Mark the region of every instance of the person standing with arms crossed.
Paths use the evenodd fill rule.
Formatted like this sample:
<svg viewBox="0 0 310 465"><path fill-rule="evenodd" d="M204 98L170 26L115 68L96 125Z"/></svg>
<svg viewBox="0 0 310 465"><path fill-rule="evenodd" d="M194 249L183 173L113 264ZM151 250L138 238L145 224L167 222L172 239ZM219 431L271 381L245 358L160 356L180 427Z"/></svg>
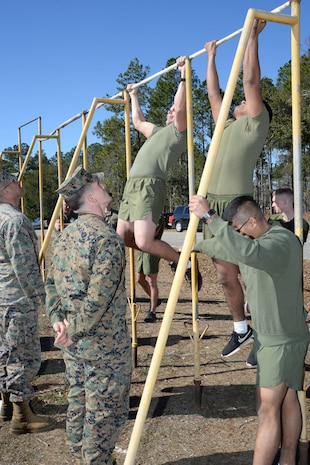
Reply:
<svg viewBox="0 0 310 465"><path fill-rule="evenodd" d="M112 454L119 434L128 417L131 368L131 358L130 339L126 321L125 258L125 247L123 241L104 220L106 209L112 199L102 184L103 173L89 174L80 165L70 177L63 182L57 191L61 195L72 210L78 214L78 218L63 231L55 240L53 245L52 266L46 281L47 303L47 311L57 335L54 343L62 348L69 386L67 421L67 434L70 450L74 457L77 465L112 465Z"/></svg>
<svg viewBox="0 0 310 465"><path fill-rule="evenodd" d="M39 371L41 363L41 350L39 334L38 311L45 312L45 292L39 265L37 242L37 236L30 221L19 209L19 203L24 193L19 181L11 174L0 169L0 258L1 264L0 283L0 389L2 401L0 415L1 421L11 421L10 429L13 434L33 433L47 431L53 428L57 424L52 418L35 415L30 406L30 402L34 394L34 390L31 383Z"/></svg>
<svg viewBox="0 0 310 465"><path fill-rule="evenodd" d="M269 105L262 100L260 85L260 69L258 53L258 36L265 26L265 21L255 20L246 49L243 64L243 83L245 100L235 108L233 118L228 118L223 133L210 182L208 188L207 196L211 209L221 216L227 204L234 198L240 195L253 195L253 171L264 145L272 115ZM226 301L234 322L234 330L228 343L222 351L222 357L228 357L236 353L243 346L253 341L253 331L247 322L244 310L244 293L238 277L239 270L237 265L218 259L213 259L219 281L222 285ZM205 44L205 49L208 55L207 73L206 77L208 92L213 118L216 124L220 111L222 100L215 60L216 54L216 41L212 41ZM204 238L210 237L208 227L204 225Z"/></svg>

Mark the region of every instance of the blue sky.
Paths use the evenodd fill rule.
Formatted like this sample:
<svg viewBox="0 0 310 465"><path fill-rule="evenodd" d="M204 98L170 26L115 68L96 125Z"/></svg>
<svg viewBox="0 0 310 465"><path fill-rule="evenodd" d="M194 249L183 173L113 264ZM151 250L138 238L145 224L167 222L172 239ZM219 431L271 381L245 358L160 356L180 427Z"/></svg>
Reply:
<svg viewBox="0 0 310 465"><path fill-rule="evenodd" d="M40 116L42 120L42 134L49 134L62 123L90 107L94 97L111 96L117 94L116 77L126 71L131 60L137 57L141 64L150 66L150 76L166 66L167 59L181 55L191 55L201 50L206 41L223 38L242 27L249 7L270 11L286 2L269 0L219 0L215 2L195 0L184 2L173 0L159 0L149 3L144 0L121 1L97 0L1 0L1 19L2 45L0 55L1 76L0 151L17 143L17 128ZM267 76L275 81L278 69L290 59L290 26L269 23L260 37L260 53L262 76ZM238 41L237 37L219 47L217 58L221 87L225 88ZM77 144L81 130L81 119L61 130L61 148L65 153ZM310 14L310 1L302 0L301 5L301 53L305 53L310 32L309 20ZM21 130L22 142L30 144L33 136L38 133L38 124L36 120ZM201 80L205 79L206 53L193 59L192 66ZM110 116L102 106L95 114L93 125L98 121ZM43 142L43 148L48 155L56 151L55 141ZM88 144L99 141L89 131ZM291 9L287 8L283 13L290 14Z"/></svg>

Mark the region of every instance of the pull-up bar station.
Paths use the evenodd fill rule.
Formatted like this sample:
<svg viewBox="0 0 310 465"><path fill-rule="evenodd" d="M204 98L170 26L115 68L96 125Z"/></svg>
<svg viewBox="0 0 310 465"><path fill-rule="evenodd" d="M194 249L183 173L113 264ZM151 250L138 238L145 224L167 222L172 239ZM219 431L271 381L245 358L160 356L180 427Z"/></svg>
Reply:
<svg viewBox="0 0 310 465"><path fill-rule="evenodd" d="M300 106L300 45L299 41L300 31L300 0L292 0L287 2L270 12L253 9L249 9L243 27L217 42L217 46L221 45L235 37L241 35L230 74L218 119L210 146L197 194L205 196L208 188L225 123L229 110L245 50L255 18L291 26L292 80L293 151L295 223L295 232L302 239L301 149ZM150 404L152 394L167 341L169 331L182 284L187 262L194 242L199 220L195 215L191 215L182 250L172 285L162 323L157 340L130 441L124 465L130 465L134 464L144 424ZM83 128L66 176L70 176L75 168L95 111L105 104L124 104L125 124L126 159L128 171L131 163L130 134L130 106L127 92L121 92L110 98L103 99L95 98L89 110L81 112L60 125L50 134L40 138L59 137L60 130L79 118L83 117ZM191 74L191 60L205 53L205 48L191 55L186 60L186 89L189 167L189 196L194 195L193 170L193 132ZM197 278L193 265L193 288L192 293L193 307L193 327L195 350L195 381L198 393L200 388L199 369L199 338L197 322L198 318L197 307L198 303L197 292L194 288ZM40 251L40 261L42 260L53 231L54 225L62 205L61 197L59 197ZM174 64L137 83L133 87L139 87L178 67ZM301 443L307 444L306 426L304 421L302 433L300 439ZM305 420L305 393L300 393L300 397L303 414ZM285 15L280 13L291 6L291 15ZM134 288L131 288L131 301L133 301ZM193 264L196 259L195 254L192 253ZM87 157L83 161L87 167ZM300 465L308 463L300 461ZM131 282L135 280L132 275ZM133 262L133 254L130 261Z"/></svg>

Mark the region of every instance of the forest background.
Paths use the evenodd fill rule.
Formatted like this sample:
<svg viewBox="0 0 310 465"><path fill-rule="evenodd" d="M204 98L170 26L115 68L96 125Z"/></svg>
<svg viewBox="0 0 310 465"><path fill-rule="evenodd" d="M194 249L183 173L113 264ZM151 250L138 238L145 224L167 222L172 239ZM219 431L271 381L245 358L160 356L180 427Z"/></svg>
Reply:
<svg viewBox="0 0 310 465"><path fill-rule="evenodd" d="M272 107L273 117L264 148L255 168L254 177L255 197L265 211L271 208L271 192L278 187L288 186L293 187L292 118L291 80L291 61L279 68L276 83L266 76L261 79L262 96ZM107 105L106 108L113 116L95 124L93 132L99 142L87 146L88 167L91 172L104 171L106 179L105 183L108 190L113 196L113 207L118 208L126 181L125 133L124 118L124 110L122 105ZM39 161L38 152L30 157L23 180L24 192L24 209L27 216L32 220L40 215L40 204L43 217L50 219L59 196L55 192L58 186L57 153L47 153L43 151L43 198L41 203L39 197ZM206 81L200 81L193 67L192 76L194 143L195 187L198 187L208 152L209 145L213 134L214 125L207 95ZM158 125L164 126L168 109L172 106L180 75L177 69L160 76L153 88L147 84L139 88L139 100L146 119ZM310 43L309 37L307 52L300 57L301 90L301 121L303 210L308 212L310 200ZM186 152L170 170L168 176L165 211L171 212L177 205L188 204L188 178L187 155ZM150 67L140 63L138 59L134 58L124 73L120 73L117 79L117 91L123 91L129 83L139 83L149 76ZM4 169L14 173L19 171L19 160L15 152L20 149L16 144L3 150L2 165ZM133 160L144 141L144 137L131 127L131 147ZM244 99L241 68L232 103L231 110ZM62 171L65 176L75 150L74 146L69 152L61 153ZM22 160L26 158L29 148L28 144L22 143ZM175 63L176 58L170 58L166 64L166 68ZM82 150L78 159L81 164L83 155Z"/></svg>

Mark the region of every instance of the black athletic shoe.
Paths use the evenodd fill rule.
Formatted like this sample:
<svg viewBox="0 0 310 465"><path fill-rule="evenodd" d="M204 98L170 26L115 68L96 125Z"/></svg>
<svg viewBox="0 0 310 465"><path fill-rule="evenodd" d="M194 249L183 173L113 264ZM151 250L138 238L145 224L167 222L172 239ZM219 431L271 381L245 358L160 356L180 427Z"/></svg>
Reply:
<svg viewBox="0 0 310 465"><path fill-rule="evenodd" d="M252 329L249 325L248 328L247 332L243 334L239 334L235 332L232 333L229 341L223 350L221 356L224 357L228 357L236 353L240 350L240 348L252 342L253 342L253 331Z"/></svg>
<svg viewBox="0 0 310 465"><path fill-rule="evenodd" d="M149 310L148 310L147 314L144 320L145 322L149 323L156 322L157 318L155 313L153 311Z"/></svg>
<svg viewBox="0 0 310 465"><path fill-rule="evenodd" d="M249 354L246 361L246 366L249 368L256 368L257 366L257 362L256 357L254 353L253 349L252 349Z"/></svg>
<svg viewBox="0 0 310 465"><path fill-rule="evenodd" d="M202 286L203 280L202 281L202 276L199 270L198 263L197 261L197 273L198 287L198 291L200 291ZM189 282L189 283L191 287L191 268L190 268L186 270L185 275L186 280Z"/></svg>
<svg viewBox="0 0 310 465"><path fill-rule="evenodd" d="M198 261L196 261L197 265L197 271L198 287L198 291L200 291L202 286L203 281L202 276L199 270L198 263ZM187 268L185 272L185 278L189 283L191 286L191 268ZM173 273L175 273L177 265L177 264L171 261L169 264Z"/></svg>

